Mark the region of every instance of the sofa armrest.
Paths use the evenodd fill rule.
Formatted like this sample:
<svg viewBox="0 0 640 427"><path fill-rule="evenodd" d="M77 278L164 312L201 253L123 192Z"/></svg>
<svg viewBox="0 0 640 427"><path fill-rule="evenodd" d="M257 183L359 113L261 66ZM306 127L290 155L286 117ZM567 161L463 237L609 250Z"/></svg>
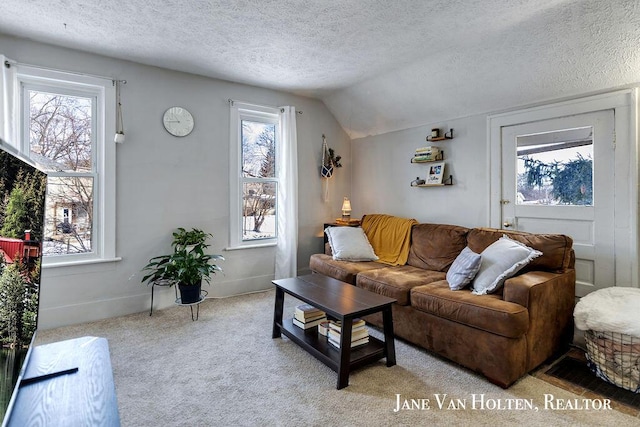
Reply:
<svg viewBox="0 0 640 427"><path fill-rule="evenodd" d="M333 255L332 253L332 249L329 243L327 241L324 246L324 254L331 256Z"/></svg>
<svg viewBox="0 0 640 427"><path fill-rule="evenodd" d="M540 271L532 271L516 276L505 281L503 299L527 307L529 314L529 330L527 334L527 341L529 349L527 367L531 369L543 362L567 345L573 341L573 310L575 302L575 285L576 279L575 270L570 269L561 273L556 273Z"/></svg>
<svg viewBox="0 0 640 427"><path fill-rule="evenodd" d="M555 299L558 297L557 292L561 292L564 298L569 291L572 301L575 295L575 273L573 279L569 273L556 273L541 271L532 271L519 275L515 276L506 280L504 284L503 297L505 301L516 303L528 308L533 304L542 301L539 299Z"/></svg>

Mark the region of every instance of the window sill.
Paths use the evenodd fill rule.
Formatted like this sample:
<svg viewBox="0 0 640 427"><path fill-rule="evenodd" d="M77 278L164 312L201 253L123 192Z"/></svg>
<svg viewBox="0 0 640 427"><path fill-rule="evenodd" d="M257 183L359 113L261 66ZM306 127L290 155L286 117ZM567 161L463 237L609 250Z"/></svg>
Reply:
<svg viewBox="0 0 640 427"><path fill-rule="evenodd" d="M41 267L44 269L63 267L69 267L85 265L98 264L108 263L121 261L123 259L120 257L115 257L113 258L98 258L81 260L67 261L54 262L48 263L44 260Z"/></svg>
<svg viewBox="0 0 640 427"><path fill-rule="evenodd" d="M251 245L233 246L225 248L223 249L226 251L231 251L247 249L261 248L270 247L274 247L278 244L275 242L269 242L271 243L249 244Z"/></svg>

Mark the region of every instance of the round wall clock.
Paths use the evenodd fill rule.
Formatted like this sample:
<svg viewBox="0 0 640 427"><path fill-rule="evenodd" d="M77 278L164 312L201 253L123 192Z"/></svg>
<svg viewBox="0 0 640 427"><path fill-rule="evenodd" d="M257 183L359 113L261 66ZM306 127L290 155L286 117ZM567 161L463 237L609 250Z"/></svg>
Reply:
<svg viewBox="0 0 640 427"><path fill-rule="evenodd" d="M179 137L187 136L193 130L194 124L194 119L190 112L184 108L175 106L177 107L171 107L166 110L163 116L163 123L166 130L172 135Z"/></svg>

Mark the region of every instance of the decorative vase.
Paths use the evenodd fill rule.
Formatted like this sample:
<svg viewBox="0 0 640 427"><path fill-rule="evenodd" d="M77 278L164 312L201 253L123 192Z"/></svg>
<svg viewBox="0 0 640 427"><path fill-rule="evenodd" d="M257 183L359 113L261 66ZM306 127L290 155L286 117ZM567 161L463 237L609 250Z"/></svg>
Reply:
<svg viewBox="0 0 640 427"><path fill-rule="evenodd" d="M201 298L201 284L195 285L189 285L179 284L178 286L180 291L181 301L182 304L190 304L198 302Z"/></svg>

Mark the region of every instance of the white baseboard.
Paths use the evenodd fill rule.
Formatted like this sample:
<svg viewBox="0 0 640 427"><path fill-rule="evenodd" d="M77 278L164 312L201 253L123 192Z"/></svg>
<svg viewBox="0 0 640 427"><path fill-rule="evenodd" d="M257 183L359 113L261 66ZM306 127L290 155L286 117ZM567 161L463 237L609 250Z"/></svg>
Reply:
<svg viewBox="0 0 640 427"><path fill-rule="evenodd" d="M45 330L65 326L101 320L107 318L116 317L139 312L150 308L150 300L151 290L149 289L148 293L132 296L127 296L105 300L93 301L49 308L40 308L38 319L38 329Z"/></svg>
<svg viewBox="0 0 640 427"><path fill-rule="evenodd" d="M151 297L151 290L150 285L144 293L132 296L130 295L116 298L85 302L55 307L45 308L41 306L38 321L38 328L43 330L89 322L136 313L150 309ZM207 289L209 298L223 298L273 289L272 281L274 275L265 275L223 282L214 282L210 285L204 285L203 289ZM164 287L156 287L154 291L154 310L170 307L175 303L175 289ZM299 275L311 273L307 269L299 271Z"/></svg>

